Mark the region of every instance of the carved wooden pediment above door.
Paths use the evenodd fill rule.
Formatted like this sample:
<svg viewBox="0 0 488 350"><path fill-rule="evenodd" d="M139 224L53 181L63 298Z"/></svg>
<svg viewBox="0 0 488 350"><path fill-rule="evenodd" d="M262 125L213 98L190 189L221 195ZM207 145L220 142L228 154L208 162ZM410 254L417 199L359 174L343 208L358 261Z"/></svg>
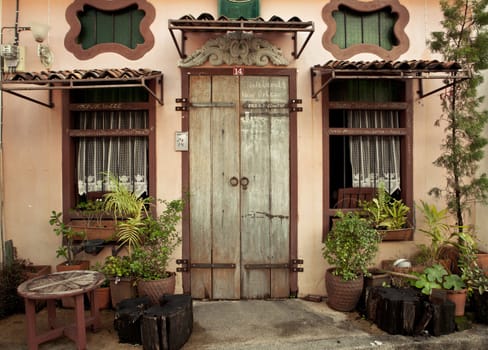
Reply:
<svg viewBox="0 0 488 350"><path fill-rule="evenodd" d="M208 61L212 66L229 65L264 66L271 64L278 66L287 66L289 62L283 55L280 49L264 39L257 37L250 33L238 32L231 32L222 36L209 40L199 49L186 58L180 60L178 65L185 68L198 66L202 65Z"/></svg>

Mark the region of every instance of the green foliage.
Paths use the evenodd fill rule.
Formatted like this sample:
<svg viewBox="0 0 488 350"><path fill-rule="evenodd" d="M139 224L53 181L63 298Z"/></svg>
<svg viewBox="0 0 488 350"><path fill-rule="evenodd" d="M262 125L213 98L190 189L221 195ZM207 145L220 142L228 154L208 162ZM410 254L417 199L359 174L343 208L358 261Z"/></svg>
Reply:
<svg viewBox="0 0 488 350"><path fill-rule="evenodd" d="M4 318L14 313L23 312L24 308L23 309L24 302L17 292L17 287L27 279L25 272L25 262L16 259L10 264L1 265L0 274L0 319Z"/></svg>
<svg viewBox="0 0 488 350"><path fill-rule="evenodd" d="M488 68L488 33L486 26L488 19L488 0L441 0L440 2L444 17L442 24L445 31L433 32L429 43L432 51L442 54L446 61L456 61L470 74L471 79L454 81L441 96L442 114L435 124L439 126L444 123L445 137L441 145L442 154L435 160L434 164L445 169L447 174L445 186L432 188L429 193L438 197L442 196L446 198L449 212L455 216L458 227L464 227L464 216L473 202L488 204L488 176L484 173L478 174L479 162L484 156L483 148L487 145L487 140L483 135L488 118L488 111L480 109L484 96L477 97L477 89L484 79L479 71Z"/></svg>
<svg viewBox="0 0 488 350"><path fill-rule="evenodd" d="M98 270L103 273L109 277L128 277L132 276L131 263L131 258L128 256L108 256L105 260L103 265Z"/></svg>
<svg viewBox="0 0 488 350"><path fill-rule="evenodd" d="M369 265L374 258L377 252L381 238L380 234L363 218L357 212L349 212L345 213L339 212L337 215L340 219L335 222L331 230L328 234L323 249L323 256L329 264L336 268L334 274L345 280L353 280L357 278L359 274L369 275L368 269Z"/></svg>
<svg viewBox="0 0 488 350"><path fill-rule="evenodd" d="M381 229L393 230L405 228L407 223L408 215L410 208L404 204L402 200L398 200L392 197L385 189L384 184L380 183L379 188L378 186L376 196L370 201L361 201L360 206L367 216L368 220L374 228Z"/></svg>
<svg viewBox="0 0 488 350"><path fill-rule="evenodd" d="M49 219L49 223L53 228L53 230L57 236L61 236L66 243L59 247L56 251L56 258L63 257L66 261L67 265L72 265L75 263L74 258L74 243L76 239L85 239L85 233L80 231L76 231L70 226L65 224L62 220L62 213L53 210Z"/></svg>
<svg viewBox="0 0 488 350"><path fill-rule="evenodd" d="M460 251L459 264L462 274L462 278L466 283L470 291L475 290L482 294L488 291L488 278L485 274L482 268L478 266L476 253L477 253L476 243L471 233L467 232L458 232L459 241L457 246Z"/></svg>
<svg viewBox="0 0 488 350"><path fill-rule="evenodd" d="M102 219L107 213L105 209L105 204L103 199L100 198L95 200L89 200L83 201L77 204L73 210L76 214L90 221L95 219L99 225Z"/></svg>
<svg viewBox="0 0 488 350"><path fill-rule="evenodd" d="M144 213L147 217L147 211L146 206L151 202L151 198L144 198L138 197L119 182L115 175L109 174L109 178L111 191L104 195L104 205L105 210L113 215L115 219L132 217L134 218L142 216Z"/></svg>
<svg viewBox="0 0 488 350"><path fill-rule="evenodd" d="M447 208L440 210L434 205L428 204L427 202L421 201L421 205L417 206L423 215L426 225L425 227L420 227L419 231L427 234L431 241L430 245L419 245L425 257L425 261L423 263L430 265L442 259L442 252L444 248L456 242L457 235L457 231L456 227L447 223L449 213Z"/></svg>
<svg viewBox="0 0 488 350"><path fill-rule="evenodd" d="M144 234L143 238L144 244L134 249L131 264L131 268L135 277L145 280L154 280L163 278L167 276L167 266L170 258L176 248L180 244L181 239L176 229L177 225L180 221L184 203L180 200L175 200L171 201L159 201L165 205L165 209L160 216L156 218L150 217L145 218L144 223Z"/></svg>
<svg viewBox="0 0 488 350"><path fill-rule="evenodd" d="M432 289L436 289L459 290L465 288L465 284L460 276L455 274L449 274L443 266L439 264L434 264L434 265L425 269L423 273L414 273L419 279L411 281L411 284L417 288L421 289L422 293L429 295L432 293Z"/></svg>
<svg viewBox="0 0 488 350"><path fill-rule="evenodd" d="M104 195L104 199L103 206L105 211L112 214L117 225L116 235L120 245L126 245L131 256L132 250L140 246L142 242L143 231L145 226L144 219L150 215L147 208L151 203L152 199L148 198L137 197L134 193L129 191L125 186L121 185L115 176L109 174L110 187L112 191Z"/></svg>

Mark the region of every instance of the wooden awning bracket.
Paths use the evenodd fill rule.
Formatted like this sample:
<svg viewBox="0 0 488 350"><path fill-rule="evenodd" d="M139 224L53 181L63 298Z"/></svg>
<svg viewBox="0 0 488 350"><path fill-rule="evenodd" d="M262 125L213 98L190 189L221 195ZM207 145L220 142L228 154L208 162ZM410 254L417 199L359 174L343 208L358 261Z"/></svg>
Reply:
<svg viewBox="0 0 488 350"><path fill-rule="evenodd" d="M408 70L403 71L401 70L364 70L360 72L357 70L343 70L325 69L318 67L311 67L311 92L312 98L318 100L318 96L334 79L418 79L420 87L418 91L419 99L426 97L454 84L454 81L462 81L471 78L469 72L462 70L428 71L420 70L416 71ZM423 93L422 82L425 79L439 79L451 82L445 84L441 87L427 93ZM317 77L322 78L323 76L327 77L320 87L316 91Z"/></svg>
<svg viewBox="0 0 488 350"><path fill-rule="evenodd" d="M160 105L164 105L163 94L164 89L163 84L163 75L159 74L155 76L114 79L96 79L76 80L70 79L48 80L40 80L36 79L32 80L2 80L0 83L0 90L5 92L52 109L54 105L52 99L52 90L58 90L114 88L141 87L145 89ZM49 102L45 102L17 92L18 91L36 91L38 90L47 90L49 93ZM156 79L159 86L159 92L152 90L146 83L146 81Z"/></svg>

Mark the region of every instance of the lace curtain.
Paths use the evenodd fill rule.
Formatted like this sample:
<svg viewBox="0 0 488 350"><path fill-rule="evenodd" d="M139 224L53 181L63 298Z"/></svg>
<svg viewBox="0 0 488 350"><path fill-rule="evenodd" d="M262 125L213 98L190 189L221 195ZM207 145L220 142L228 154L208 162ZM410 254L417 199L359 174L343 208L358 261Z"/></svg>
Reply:
<svg viewBox="0 0 488 350"><path fill-rule="evenodd" d="M399 136L373 136L350 136L350 155L352 170L352 177L353 187L377 187L378 183L383 182L386 190L391 193L400 188L400 140ZM397 111L367 111L356 110L352 111L348 111L348 128L399 128L399 116Z"/></svg>
<svg viewBox="0 0 488 350"><path fill-rule="evenodd" d="M77 168L78 190L79 195L97 191L110 191L108 178L106 174L112 174L116 176L122 185L139 196L148 191L147 175L148 167L148 142L146 137L126 136L122 137L85 137L79 139L77 154ZM98 111L96 112L80 112L78 128L82 130L95 129L147 129L147 111Z"/></svg>

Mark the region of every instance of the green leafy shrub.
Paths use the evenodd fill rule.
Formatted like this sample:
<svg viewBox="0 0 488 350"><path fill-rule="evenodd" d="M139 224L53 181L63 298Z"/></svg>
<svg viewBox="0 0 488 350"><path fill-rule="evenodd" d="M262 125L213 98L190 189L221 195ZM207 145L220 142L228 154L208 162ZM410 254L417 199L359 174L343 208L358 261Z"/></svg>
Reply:
<svg viewBox="0 0 488 350"><path fill-rule="evenodd" d="M0 319L1 319L16 313L20 313L24 312L24 303L23 298L20 297L17 292L17 287L28 278L25 273L25 263L19 260L15 260L9 265L4 265L0 271Z"/></svg>
<svg viewBox="0 0 488 350"><path fill-rule="evenodd" d="M340 212L336 215L340 218L334 224L331 230L328 234L323 249L323 256L330 265L335 266L334 275L339 276L345 280L353 280L357 278L359 274L369 275L368 267L378 251L379 244L381 240L381 236L376 229L372 228L368 221L355 212L350 212L344 213Z"/></svg>
<svg viewBox="0 0 488 350"><path fill-rule="evenodd" d="M455 274L449 274L443 266L439 264L434 264L434 265L425 269L423 273L415 273L413 274L419 278L416 280L412 280L410 284L421 290L423 294L430 295L433 289L460 290L466 287L466 285L460 276Z"/></svg>

